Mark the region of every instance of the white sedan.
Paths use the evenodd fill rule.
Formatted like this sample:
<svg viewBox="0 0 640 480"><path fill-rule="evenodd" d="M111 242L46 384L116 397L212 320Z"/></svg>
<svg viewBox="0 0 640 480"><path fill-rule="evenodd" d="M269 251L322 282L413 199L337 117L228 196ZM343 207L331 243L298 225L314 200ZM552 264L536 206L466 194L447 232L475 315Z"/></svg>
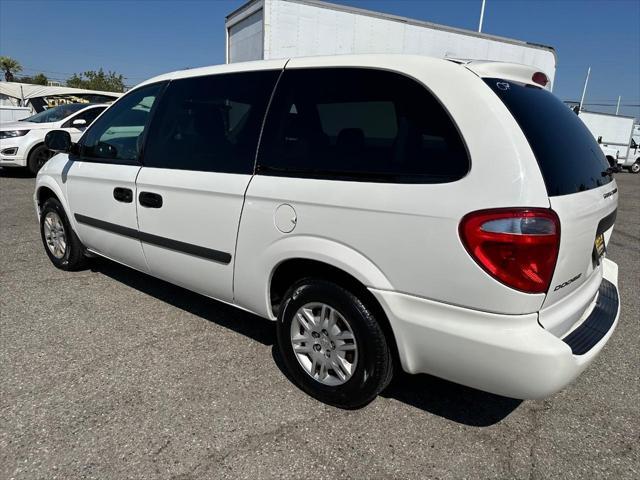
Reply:
<svg viewBox="0 0 640 480"><path fill-rule="evenodd" d="M49 109L19 121L0 124L0 167L26 167L35 175L42 166L53 154L44 144L44 140L47 133L52 130L66 130L70 135L73 141L78 141L86 127L92 123L94 119L108 107L103 104L94 104L77 103L62 105Z"/></svg>

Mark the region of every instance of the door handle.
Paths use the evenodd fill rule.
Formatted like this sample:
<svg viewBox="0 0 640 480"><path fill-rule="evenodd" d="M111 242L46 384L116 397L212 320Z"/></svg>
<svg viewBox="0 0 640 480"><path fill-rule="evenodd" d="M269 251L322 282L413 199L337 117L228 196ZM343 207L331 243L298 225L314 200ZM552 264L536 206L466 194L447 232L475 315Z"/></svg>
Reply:
<svg viewBox="0 0 640 480"><path fill-rule="evenodd" d="M163 200L161 195L155 193L149 192L141 192L139 195L139 201L140 205L149 208L161 208L163 204Z"/></svg>
<svg viewBox="0 0 640 480"><path fill-rule="evenodd" d="M117 201L125 203L132 203L133 197L133 193L131 189L119 187L115 187L113 191L113 196Z"/></svg>

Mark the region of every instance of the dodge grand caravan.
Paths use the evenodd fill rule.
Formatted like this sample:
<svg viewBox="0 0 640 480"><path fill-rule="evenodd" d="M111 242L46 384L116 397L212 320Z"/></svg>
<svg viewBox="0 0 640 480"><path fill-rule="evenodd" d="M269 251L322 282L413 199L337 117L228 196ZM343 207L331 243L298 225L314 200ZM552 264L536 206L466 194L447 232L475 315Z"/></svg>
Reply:
<svg viewBox="0 0 640 480"><path fill-rule="evenodd" d="M182 71L155 77L130 91L100 115L75 144L63 130L48 133L47 148L60 152L38 173L35 200L45 252L58 269L80 269L88 256L99 255L277 322L278 347L292 379L311 396L343 408L356 408L372 400L391 381L394 370L431 374L483 390L517 398L543 398L567 386L593 360L611 336L619 316L617 265L605 257L616 214L617 186L601 150L581 121L545 88L546 75L521 65L485 62L456 62L413 56L365 55L305 58L227 65Z"/></svg>

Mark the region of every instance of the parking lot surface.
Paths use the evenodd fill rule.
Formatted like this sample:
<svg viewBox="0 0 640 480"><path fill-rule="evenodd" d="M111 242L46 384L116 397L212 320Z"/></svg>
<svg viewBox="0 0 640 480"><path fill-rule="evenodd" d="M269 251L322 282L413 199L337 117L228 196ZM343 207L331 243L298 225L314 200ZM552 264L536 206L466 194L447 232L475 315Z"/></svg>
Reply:
<svg viewBox="0 0 640 480"><path fill-rule="evenodd" d="M640 294L640 175L617 174L620 196L617 225L609 246L609 257L620 265L621 321L614 336L597 360L573 385L547 400L522 402L488 394L430 377L401 375L376 401L358 411L343 411L318 403L292 385L279 366L272 323L102 259L94 261L91 269L70 274L53 268L43 251L32 203L34 179L9 169L0 171L0 479L152 478L195 479L214 478L501 478L640 478Z"/></svg>

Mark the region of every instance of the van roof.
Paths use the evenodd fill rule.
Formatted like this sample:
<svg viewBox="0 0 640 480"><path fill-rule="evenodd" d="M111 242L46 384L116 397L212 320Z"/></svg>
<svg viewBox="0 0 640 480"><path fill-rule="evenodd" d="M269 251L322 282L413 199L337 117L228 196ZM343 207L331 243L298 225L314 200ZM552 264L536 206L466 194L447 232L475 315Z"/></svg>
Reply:
<svg viewBox="0 0 640 480"><path fill-rule="evenodd" d="M295 60L296 68L306 66L311 67L330 66L339 67L357 67L382 68L387 63L400 64L404 59L409 65L417 60L431 66L458 64L467 68L480 77L495 77L532 84L532 74L538 71L535 67L520 64L494 61L485 61L458 59L446 59L416 55L402 54L346 54L339 55L300 57L242 62L201 67L170 72L149 79L139 84L135 88L148 84L163 81L217 74L264 70L283 69L291 60Z"/></svg>

